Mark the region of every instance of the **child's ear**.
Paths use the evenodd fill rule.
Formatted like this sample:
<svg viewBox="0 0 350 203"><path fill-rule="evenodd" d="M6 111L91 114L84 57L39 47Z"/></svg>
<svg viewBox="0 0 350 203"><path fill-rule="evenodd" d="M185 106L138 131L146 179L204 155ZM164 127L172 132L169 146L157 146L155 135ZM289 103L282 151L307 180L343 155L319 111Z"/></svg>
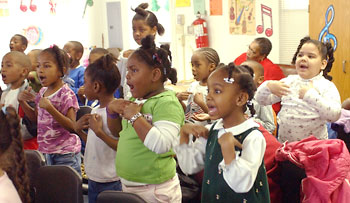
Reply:
<svg viewBox="0 0 350 203"><path fill-rule="evenodd" d="M237 106L242 106L246 104L248 100L249 96L248 93L241 91L238 96L236 102Z"/></svg>
<svg viewBox="0 0 350 203"><path fill-rule="evenodd" d="M321 65L321 70L324 70L326 68L327 64L327 60L323 59Z"/></svg>
<svg viewBox="0 0 350 203"><path fill-rule="evenodd" d="M152 72L152 81L155 82L161 79L162 75L160 68L154 68Z"/></svg>
<svg viewBox="0 0 350 203"><path fill-rule="evenodd" d="M26 50L27 46L22 44L21 47L22 51L24 52Z"/></svg>
<svg viewBox="0 0 350 203"><path fill-rule="evenodd" d="M83 53L79 52L77 52L76 55L76 60L79 61L82 57Z"/></svg>
<svg viewBox="0 0 350 203"><path fill-rule="evenodd" d="M152 35L154 35L155 36L157 32L157 26L154 26L151 30Z"/></svg>
<svg viewBox="0 0 350 203"><path fill-rule="evenodd" d="M210 73L214 71L216 67L217 66L213 63L210 63L209 70Z"/></svg>
<svg viewBox="0 0 350 203"><path fill-rule="evenodd" d="M67 67L63 67L63 75L60 77L64 77L64 76L67 72L68 68L67 70Z"/></svg>
<svg viewBox="0 0 350 203"><path fill-rule="evenodd" d="M23 77L27 78L29 73L29 71L28 67L24 67L26 68L22 68L21 75Z"/></svg>
<svg viewBox="0 0 350 203"><path fill-rule="evenodd" d="M261 77L260 75L257 81L259 86L264 80L264 76L262 75Z"/></svg>
<svg viewBox="0 0 350 203"><path fill-rule="evenodd" d="M95 93L99 93L102 87L100 83L96 81L95 81L93 85L93 90Z"/></svg>

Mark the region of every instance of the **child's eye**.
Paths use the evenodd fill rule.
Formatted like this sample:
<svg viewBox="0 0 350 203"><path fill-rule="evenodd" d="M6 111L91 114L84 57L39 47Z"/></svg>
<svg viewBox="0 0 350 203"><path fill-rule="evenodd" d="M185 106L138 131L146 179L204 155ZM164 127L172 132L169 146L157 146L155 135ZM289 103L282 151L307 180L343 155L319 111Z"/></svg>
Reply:
<svg viewBox="0 0 350 203"><path fill-rule="evenodd" d="M298 57L302 57L303 56L300 52L297 56Z"/></svg>
<svg viewBox="0 0 350 203"><path fill-rule="evenodd" d="M221 90L215 89L214 91L216 94L220 94L221 92Z"/></svg>

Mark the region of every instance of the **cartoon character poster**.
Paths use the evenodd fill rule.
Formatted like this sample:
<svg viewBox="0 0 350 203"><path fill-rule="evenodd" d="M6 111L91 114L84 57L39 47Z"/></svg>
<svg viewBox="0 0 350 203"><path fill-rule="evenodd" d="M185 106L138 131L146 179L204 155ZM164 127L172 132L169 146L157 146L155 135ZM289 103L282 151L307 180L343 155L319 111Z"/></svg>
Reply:
<svg viewBox="0 0 350 203"><path fill-rule="evenodd" d="M255 0L229 0L229 26L230 34L239 35L255 35L256 33L255 29L256 29L255 7Z"/></svg>

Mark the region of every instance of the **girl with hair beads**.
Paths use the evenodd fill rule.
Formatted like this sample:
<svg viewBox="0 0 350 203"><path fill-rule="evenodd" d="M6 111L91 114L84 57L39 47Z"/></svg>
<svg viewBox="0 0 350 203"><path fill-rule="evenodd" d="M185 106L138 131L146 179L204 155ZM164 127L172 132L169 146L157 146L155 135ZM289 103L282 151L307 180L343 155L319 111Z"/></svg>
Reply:
<svg viewBox="0 0 350 203"><path fill-rule="evenodd" d="M19 118L16 113L15 109L11 107L7 107L0 111L0 179L0 202L13 203L18 203L22 202L26 203L31 202L29 191L29 181L27 176L26 165L23 148L22 140L19 129L20 129Z"/></svg>
<svg viewBox="0 0 350 203"><path fill-rule="evenodd" d="M112 101L107 107L108 118L112 123L120 114L123 118L122 123L122 130L119 134L120 136L116 158L116 168L121 180L123 187L123 191L135 193L139 195L148 202L181 202L181 191L178 177L176 173L176 163L174 159L174 153L171 148L177 138L180 128L184 121L184 113L181 105L176 97L174 92L165 90L163 82L169 79L176 83L176 70L171 68L171 63L169 60L169 51L155 46L153 36L150 35L142 40L142 46L131 55L128 61L127 83L130 87L132 95L131 101L121 100L122 99Z"/></svg>
<svg viewBox="0 0 350 203"><path fill-rule="evenodd" d="M202 113L208 113L208 108L205 101L207 93L207 80L211 72L213 72L220 63L220 59L217 53L214 49L210 48L200 48L194 52L191 58L192 69L192 73L196 81L192 83L189 89L185 92L178 93L176 96L181 102L185 110L186 120L196 123L200 123L195 121L200 119L195 116ZM187 105L185 105L184 100L187 100ZM208 124L206 122L202 124Z"/></svg>
<svg viewBox="0 0 350 203"><path fill-rule="evenodd" d="M84 93L89 100L98 100L100 105L92 110L90 114L85 115L76 122L76 131L84 141L86 145L84 156L85 171L89 179L88 182L89 185L88 192L89 203L95 203L99 193L106 190L122 190L121 183L118 176L117 176L115 164L112 160L115 160L118 142L118 132L112 132L108 129L107 122L106 106L114 99L114 93L120 84L120 74L116 65L115 64L115 60L111 54L106 54L98 59L93 63L89 64L85 71L84 77L85 85ZM82 130L89 127L88 134L87 134ZM118 127L121 127L120 122Z"/></svg>
<svg viewBox="0 0 350 203"><path fill-rule="evenodd" d="M74 127L77 109L79 108L76 96L66 83L64 83L62 79L66 72L68 67L68 56L65 51L55 45L50 48L45 49L39 54L38 59L39 66L37 67L38 76L43 87L36 96L35 101L36 105L35 109L31 108L27 103L22 101L30 100L33 96L27 91L23 91L20 103L26 115L32 120L37 122L37 140L39 145L38 150L44 154L48 165L68 165L75 169L80 175L81 171L80 167L81 163L80 153L81 143L79 138L74 132Z"/></svg>
<svg viewBox="0 0 350 203"><path fill-rule="evenodd" d="M334 62L332 45L329 43L324 44L321 42L305 37L301 41L293 60L295 62L298 75L291 75L279 81L265 81L258 89L256 96L257 101L263 105L269 105L281 101L282 107L278 117L279 130L278 128L278 138L280 142L291 141L299 141L312 135L319 139L327 139L328 137L326 122L335 122L340 116L341 108L340 95L335 85L330 81L332 77L327 75L331 71L332 63Z"/></svg>
<svg viewBox="0 0 350 203"><path fill-rule="evenodd" d="M262 134L258 129L259 125L251 118L246 120L245 113L247 106L254 116L254 108L251 101L253 99L256 88L252 75L252 70L247 66L236 66L232 63L214 71L208 78L208 90L207 101L209 117L213 120L219 119L211 126L209 132L206 127L200 125L186 124L181 128L180 135L180 145L175 147L177 158L182 171L188 174L192 174L204 169L204 174L202 186L202 202L270 202L266 173L263 160L266 144L265 139ZM198 138L193 142L192 135Z"/></svg>

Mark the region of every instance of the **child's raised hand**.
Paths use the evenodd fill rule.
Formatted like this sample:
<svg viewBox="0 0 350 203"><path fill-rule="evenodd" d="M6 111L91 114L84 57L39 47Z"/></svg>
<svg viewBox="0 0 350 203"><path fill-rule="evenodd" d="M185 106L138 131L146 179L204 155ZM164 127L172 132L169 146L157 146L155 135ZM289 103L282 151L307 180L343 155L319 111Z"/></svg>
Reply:
<svg viewBox="0 0 350 203"><path fill-rule="evenodd" d="M123 117L128 120L130 119L136 114L141 111L142 105L141 105L134 103L129 103L124 109L123 113L122 114Z"/></svg>
<svg viewBox="0 0 350 203"><path fill-rule="evenodd" d="M236 139L234 137L231 132L226 132L228 133L224 133L218 140L219 145L220 144L224 160L226 165L230 164L235 158L235 146L236 146L242 149L242 144Z"/></svg>
<svg viewBox="0 0 350 203"><path fill-rule="evenodd" d="M205 113L200 113L202 114L196 114L191 117L193 119L197 121L203 121L211 119L210 118L209 114Z"/></svg>
<svg viewBox="0 0 350 203"><path fill-rule="evenodd" d="M197 138L202 137L206 138L207 140L208 134L208 129L201 125L198 125L190 124L189 123L182 126L180 132L180 144L187 143L189 142L189 135L191 134Z"/></svg>
<svg viewBox="0 0 350 203"><path fill-rule="evenodd" d="M52 102L51 104L50 100L45 97L42 97L39 102L39 107L44 109L47 110L51 107L52 107Z"/></svg>
<svg viewBox="0 0 350 203"><path fill-rule="evenodd" d="M35 94L32 93L32 89L29 85L27 88L28 89L26 89L19 93L17 98L19 102L20 101L25 102L35 101Z"/></svg>
<svg viewBox="0 0 350 203"><path fill-rule="evenodd" d="M74 129L76 132L79 132L85 129L88 129L89 127L89 119L90 121L91 114L87 114L83 115L75 124Z"/></svg>
<svg viewBox="0 0 350 203"><path fill-rule="evenodd" d="M301 87L299 91L299 98L302 99L303 99L306 93L309 89L314 88L313 82L311 81L309 82L308 83L308 84Z"/></svg>
<svg viewBox="0 0 350 203"><path fill-rule="evenodd" d="M193 93L189 92L179 92L175 94L177 95L176 96L180 101L187 100L189 96L190 95Z"/></svg>
<svg viewBox="0 0 350 203"><path fill-rule="evenodd" d="M290 89L290 87L283 82L279 81L272 80L267 83L267 86L271 92L273 94L279 97L285 96L290 93L289 87Z"/></svg>
<svg viewBox="0 0 350 203"><path fill-rule="evenodd" d="M204 97L202 93L196 93L194 96L194 102L199 105L205 103L204 101Z"/></svg>
<svg viewBox="0 0 350 203"><path fill-rule="evenodd" d="M92 114L89 119L89 128L90 128L94 131L96 135L100 135L100 133L96 133L100 130L102 130L103 125L102 121L102 117L100 115L96 114Z"/></svg>
<svg viewBox="0 0 350 203"><path fill-rule="evenodd" d="M109 103L107 108L109 112L114 113L123 114L123 112L125 108L128 104L129 104L133 102L127 100L121 99L115 99Z"/></svg>

